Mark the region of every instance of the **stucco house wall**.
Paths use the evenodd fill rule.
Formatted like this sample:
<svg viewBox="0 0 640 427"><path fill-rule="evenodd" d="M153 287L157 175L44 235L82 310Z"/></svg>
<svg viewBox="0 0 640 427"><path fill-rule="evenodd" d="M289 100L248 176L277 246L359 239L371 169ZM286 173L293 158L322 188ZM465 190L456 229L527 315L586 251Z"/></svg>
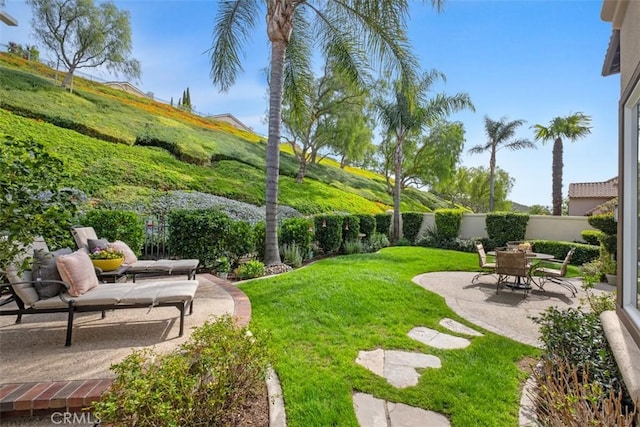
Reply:
<svg viewBox="0 0 640 427"><path fill-rule="evenodd" d="M627 2L627 9L620 30L620 42L623 53L621 56L621 90L624 90L628 85L634 72L640 62L640 1L635 0Z"/></svg>
<svg viewBox="0 0 640 427"><path fill-rule="evenodd" d="M594 208L606 202L611 199L605 198L577 198L575 199L570 199L568 206L568 215L573 216L581 216L585 215Z"/></svg>

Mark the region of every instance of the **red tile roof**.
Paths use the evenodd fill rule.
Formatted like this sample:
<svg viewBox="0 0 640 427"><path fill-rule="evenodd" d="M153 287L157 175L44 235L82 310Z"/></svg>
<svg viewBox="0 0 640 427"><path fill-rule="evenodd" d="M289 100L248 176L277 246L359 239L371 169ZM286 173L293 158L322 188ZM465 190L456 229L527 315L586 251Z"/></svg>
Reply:
<svg viewBox="0 0 640 427"><path fill-rule="evenodd" d="M603 182L570 183L569 188L569 198L611 198L619 196L617 187L618 183L618 177L615 177Z"/></svg>

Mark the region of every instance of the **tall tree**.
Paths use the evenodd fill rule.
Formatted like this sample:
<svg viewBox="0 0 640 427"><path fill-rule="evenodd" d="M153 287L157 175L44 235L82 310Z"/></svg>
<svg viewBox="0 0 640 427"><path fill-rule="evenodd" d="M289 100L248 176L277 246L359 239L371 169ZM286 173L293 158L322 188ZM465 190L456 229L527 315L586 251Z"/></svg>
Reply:
<svg viewBox="0 0 640 427"><path fill-rule="evenodd" d="M563 201L562 194L563 166L563 139L567 139L572 142L584 137L591 133L591 117L579 112L565 117L555 117L547 127L537 124L534 126L535 132L535 138L545 143L549 141L553 141L552 160L552 199L553 215L560 216L562 213L562 205Z"/></svg>
<svg viewBox="0 0 640 427"><path fill-rule="evenodd" d="M452 205L462 205L471 209L475 212L487 212L490 188L490 174L488 169L483 167L459 167L452 176L445 180L436 183L431 189L433 192L441 197L451 201ZM506 199L513 186L514 180L506 172L497 166L494 176L494 205L496 210L507 211L511 210L511 203Z"/></svg>
<svg viewBox="0 0 640 427"><path fill-rule="evenodd" d="M132 47L130 19L128 11L120 11L110 0L95 6L92 0L26 0L33 10L32 26L36 37L66 66L68 71L62 82L62 87L69 85L76 69L105 66L107 70L115 74L121 73L128 78L140 78L140 62L130 57Z"/></svg>
<svg viewBox="0 0 640 427"><path fill-rule="evenodd" d="M495 187L496 154L500 149L505 148L513 151L528 148L536 148L534 143L527 139L512 139L518 127L524 124L525 120L518 120L508 121L508 118L504 117L497 121L492 120L486 115L484 119L485 130L488 140L486 144L482 145L476 145L469 150L469 153L475 154L490 151L490 163L489 168L490 178L489 182L490 186L489 199L489 212L494 211Z"/></svg>
<svg viewBox="0 0 640 427"><path fill-rule="evenodd" d="M227 91L234 83L241 68L240 54L259 18L262 5L266 5L267 34L271 47L269 70L269 109L267 150L265 260L266 264L280 263L277 235L277 219L279 156L282 99L286 87L290 94L303 96L307 84L312 77L311 51L315 50L324 56L333 58L337 68L353 81L362 80L362 70L367 70L372 60L409 80L415 73L417 62L411 52L406 33L409 0L383 0L374 2L367 0L306 0L220 0L213 33L213 45L211 49L211 77L214 84ZM439 9L444 0L431 0Z"/></svg>
<svg viewBox="0 0 640 427"><path fill-rule="evenodd" d="M431 98L427 96L436 80L445 80L445 75L434 69L419 78L412 81L400 80L395 84L394 93L391 100L378 100L378 107L380 120L386 133L393 136L394 144L394 212L392 234L392 239L395 243L401 238L400 215L400 202L403 177L404 153L404 144L407 139L418 137L425 128L432 126L453 112L468 108L475 110L467 93L461 93L451 96L441 93Z"/></svg>

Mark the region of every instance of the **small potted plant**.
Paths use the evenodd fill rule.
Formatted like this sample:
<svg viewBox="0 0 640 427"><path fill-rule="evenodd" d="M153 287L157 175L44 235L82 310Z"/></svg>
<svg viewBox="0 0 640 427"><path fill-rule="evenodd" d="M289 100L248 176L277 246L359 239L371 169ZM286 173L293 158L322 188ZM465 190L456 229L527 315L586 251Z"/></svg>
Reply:
<svg viewBox="0 0 640 427"><path fill-rule="evenodd" d="M99 268L104 271L111 271L116 269L121 266L124 260L124 256L123 252L114 249L110 247L104 248L97 248L89 254L89 256L94 266Z"/></svg>
<svg viewBox="0 0 640 427"><path fill-rule="evenodd" d="M220 278L224 280L226 280L228 276L228 274L231 270L231 264L228 258L224 256L219 258L216 261L215 267L216 275Z"/></svg>
<svg viewBox="0 0 640 427"><path fill-rule="evenodd" d="M611 256L603 257L602 264L602 272L606 277L607 283L613 286L617 286L617 265L616 261Z"/></svg>

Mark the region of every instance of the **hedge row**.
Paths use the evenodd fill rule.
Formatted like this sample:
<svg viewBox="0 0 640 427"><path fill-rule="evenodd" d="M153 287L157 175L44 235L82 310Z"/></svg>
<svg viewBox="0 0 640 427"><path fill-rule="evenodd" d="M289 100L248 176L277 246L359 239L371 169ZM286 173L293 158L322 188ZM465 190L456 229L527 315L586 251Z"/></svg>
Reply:
<svg viewBox="0 0 640 427"><path fill-rule="evenodd" d="M599 246L563 241L535 240L531 241L534 251L553 255L555 259L562 260L566 257L566 255L572 247L577 248L571 260L570 264L575 265L580 265L598 258L599 254Z"/></svg>

